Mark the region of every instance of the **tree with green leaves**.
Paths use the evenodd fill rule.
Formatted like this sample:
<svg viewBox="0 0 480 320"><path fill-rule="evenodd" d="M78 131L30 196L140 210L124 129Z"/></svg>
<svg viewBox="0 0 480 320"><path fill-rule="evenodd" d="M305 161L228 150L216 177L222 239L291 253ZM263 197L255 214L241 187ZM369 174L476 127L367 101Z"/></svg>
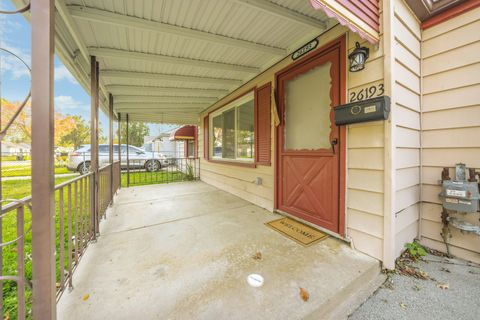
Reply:
<svg viewBox="0 0 480 320"><path fill-rule="evenodd" d="M148 126L145 123L141 122L130 122L129 125L129 144L134 146L141 147L144 143L144 137L149 135L150 131ZM126 143L126 123L122 121L121 128L121 138L122 143Z"/></svg>

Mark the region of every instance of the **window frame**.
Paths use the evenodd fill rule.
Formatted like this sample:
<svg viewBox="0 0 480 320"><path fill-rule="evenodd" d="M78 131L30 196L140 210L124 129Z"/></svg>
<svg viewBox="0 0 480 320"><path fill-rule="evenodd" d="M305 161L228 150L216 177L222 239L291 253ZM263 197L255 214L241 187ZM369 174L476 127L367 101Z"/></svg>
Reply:
<svg viewBox="0 0 480 320"><path fill-rule="evenodd" d="M208 161L213 162L237 165L241 166L256 167L257 138L257 91L255 87L234 98L225 104L212 111L208 115ZM213 154L213 118L232 108L236 109L235 110L235 158L227 158L215 157ZM252 159L247 159L237 158L238 147L237 146L238 142L237 129L238 125L237 112L236 108L253 99L254 106L253 117L254 150Z"/></svg>

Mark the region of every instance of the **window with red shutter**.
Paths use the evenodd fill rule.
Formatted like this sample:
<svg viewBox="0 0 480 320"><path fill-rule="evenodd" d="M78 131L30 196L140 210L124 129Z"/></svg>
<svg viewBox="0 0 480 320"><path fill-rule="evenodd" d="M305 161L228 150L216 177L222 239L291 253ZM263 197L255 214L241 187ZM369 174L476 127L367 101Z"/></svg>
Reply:
<svg viewBox="0 0 480 320"><path fill-rule="evenodd" d="M271 81L269 83L258 88L256 92L257 113L256 116L256 138L257 142L256 159L257 164L266 165L271 166Z"/></svg>

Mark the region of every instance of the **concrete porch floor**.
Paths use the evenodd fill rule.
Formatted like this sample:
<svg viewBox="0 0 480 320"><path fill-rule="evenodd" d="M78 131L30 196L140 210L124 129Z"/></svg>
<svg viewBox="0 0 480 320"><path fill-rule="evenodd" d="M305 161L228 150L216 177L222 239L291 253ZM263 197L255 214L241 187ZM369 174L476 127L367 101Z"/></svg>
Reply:
<svg viewBox="0 0 480 320"><path fill-rule="evenodd" d="M58 319L64 319L307 319L344 318L363 302L383 281L378 261L353 250L343 242L331 237L308 248L303 247L265 226L264 223L280 217L242 199L201 182L192 182L128 188L122 189L107 213L107 219L101 223L101 235L97 242L90 245L73 277L74 291L64 293L58 304ZM252 273L261 274L266 281L262 287L254 288L247 285L246 277ZM299 296L299 287L306 288L311 298L305 303ZM251 257L259 250L264 258L256 260ZM81 299L88 294L88 300Z"/></svg>

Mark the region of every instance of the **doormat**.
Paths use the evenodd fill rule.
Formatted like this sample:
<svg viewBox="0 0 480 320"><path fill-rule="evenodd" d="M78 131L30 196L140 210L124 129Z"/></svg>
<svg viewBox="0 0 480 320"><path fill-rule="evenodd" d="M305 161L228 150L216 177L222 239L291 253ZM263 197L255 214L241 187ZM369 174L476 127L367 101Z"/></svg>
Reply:
<svg viewBox="0 0 480 320"><path fill-rule="evenodd" d="M280 233L285 236L306 247L314 244L328 237L328 235L302 223L287 217L271 221L265 224L269 227Z"/></svg>

